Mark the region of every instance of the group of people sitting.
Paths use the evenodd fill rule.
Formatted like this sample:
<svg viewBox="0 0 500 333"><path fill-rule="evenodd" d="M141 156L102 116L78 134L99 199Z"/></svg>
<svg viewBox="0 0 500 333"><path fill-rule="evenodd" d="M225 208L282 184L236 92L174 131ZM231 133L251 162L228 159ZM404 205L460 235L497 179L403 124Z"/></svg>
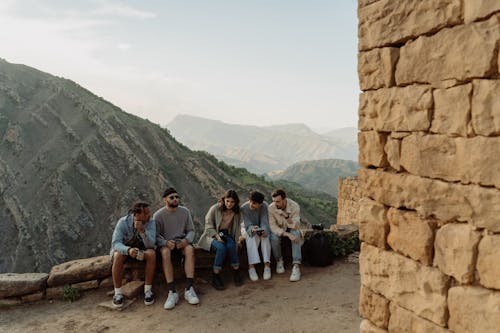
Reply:
<svg viewBox="0 0 500 333"><path fill-rule="evenodd" d="M225 257L229 256L235 285L242 285L238 252L238 244L245 239L248 258L248 272L251 282L260 279L254 266L262 261L258 252L260 246L264 264L263 280L271 280L271 251L276 261L276 273L280 274L285 272L281 248L281 241L284 236L291 241L293 265L289 281L299 281L301 276L300 270L302 237L299 230L300 222L300 209L298 204L287 197L284 190L278 189L272 193L272 202L269 206L264 200L264 195L257 191L250 192L249 200L241 205L238 195L235 190L229 190L211 207L205 217L205 229L196 245L202 249L215 252L213 267L212 284L215 289L221 290L225 288L221 273ZM136 202L127 215L119 219L112 236L111 254L112 258L112 275L114 287L113 307L123 307L124 299L121 288L125 261L132 259L145 262L144 304L149 305L155 303L152 288L157 256L161 256L162 267L168 288L168 295L164 305L164 309L173 309L179 300L174 280L173 263L183 259L186 278L184 297L189 304L200 304L194 286L195 260L194 241L195 231L190 212L186 207L179 205L180 198L178 192L171 187L165 190L162 195L165 205L154 213L152 219L149 204L145 202Z"/></svg>

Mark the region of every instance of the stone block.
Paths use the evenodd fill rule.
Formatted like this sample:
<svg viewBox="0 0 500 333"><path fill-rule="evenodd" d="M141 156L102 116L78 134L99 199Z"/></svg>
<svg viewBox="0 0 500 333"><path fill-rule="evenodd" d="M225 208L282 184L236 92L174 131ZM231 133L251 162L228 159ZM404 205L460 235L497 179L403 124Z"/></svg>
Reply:
<svg viewBox="0 0 500 333"><path fill-rule="evenodd" d="M403 332L420 333L451 333L450 331L444 328L439 326L432 322L417 316L413 313L391 302L390 307L390 319L389 323L388 328L389 333L399 333Z"/></svg>
<svg viewBox="0 0 500 333"><path fill-rule="evenodd" d="M420 317L427 319L441 326L445 326L448 318L447 305L446 300L450 279L436 268L426 266L393 252L385 251L362 242L361 252L359 260L360 264L360 270L361 284L378 293L400 306L410 310Z"/></svg>
<svg viewBox="0 0 500 333"><path fill-rule="evenodd" d="M14 297L12 298L8 298L0 299L0 309L4 307L8 307L20 305L23 303L21 299L18 297Z"/></svg>
<svg viewBox="0 0 500 333"><path fill-rule="evenodd" d="M425 218L434 217L442 221L466 221L477 228L485 228L494 232L500 232L500 190L493 188L489 188L473 185L462 185L424 178L408 174L387 172L381 170L361 169L358 172L358 179L364 195L373 199L387 206L398 208L406 208L417 211L419 215Z"/></svg>
<svg viewBox="0 0 500 333"><path fill-rule="evenodd" d="M45 289L47 279L49 275L45 273L5 273L0 275L0 298L5 298L13 296L18 296L40 291Z"/></svg>
<svg viewBox="0 0 500 333"><path fill-rule="evenodd" d="M486 235L481 240L478 247L477 270L480 284L488 288L492 288L500 290L500 235Z"/></svg>
<svg viewBox="0 0 500 333"><path fill-rule="evenodd" d="M113 281L112 277L109 277L102 279L99 284L99 288L110 288L114 287ZM126 283L126 281L122 282L125 283Z"/></svg>
<svg viewBox="0 0 500 333"><path fill-rule="evenodd" d="M59 265L53 266L50 272L49 277L47 282L49 286L56 286L81 282L81 281L85 281L104 278L110 276L112 263L109 255L104 256L74 260Z"/></svg>
<svg viewBox="0 0 500 333"><path fill-rule="evenodd" d="M384 87L388 88L395 85L394 73L395 71L395 66L399 56L399 48L389 48L379 48L364 52L360 52L358 55L358 74L360 81L360 86L361 90L367 90L376 89Z"/></svg>
<svg viewBox="0 0 500 333"><path fill-rule="evenodd" d="M433 91L434 103L434 114L430 131L434 133L450 135L451 136L458 136L467 137L471 131L470 127L471 113L471 106L472 84L467 84L445 89L437 89Z"/></svg>
<svg viewBox="0 0 500 333"><path fill-rule="evenodd" d="M387 160L390 166L397 171L401 171L400 158L401 144L401 140L395 139L394 140L392 137L387 139L386 146L385 144L384 150L386 154Z"/></svg>
<svg viewBox="0 0 500 333"><path fill-rule="evenodd" d="M380 328L376 326L368 320L366 319L365 319L361 321L359 333L387 333L387 330Z"/></svg>
<svg viewBox="0 0 500 333"><path fill-rule="evenodd" d="M64 296L64 286L59 286L55 287L51 287L46 289L46 298L49 299L62 299Z"/></svg>
<svg viewBox="0 0 500 333"><path fill-rule="evenodd" d="M378 294L373 292L368 288L362 285L361 286L360 293L359 312L361 317L368 319L378 327L382 328L387 329L389 321L390 314L389 309L389 300Z"/></svg>
<svg viewBox="0 0 500 333"><path fill-rule="evenodd" d="M436 266L444 273L455 278L459 283L464 284L473 282L475 265L477 256L477 248L481 235L478 231L474 231L468 224L451 223L442 227L436 232L434 266Z"/></svg>
<svg viewBox="0 0 500 333"><path fill-rule="evenodd" d="M99 287L99 281L97 280L92 280L90 281L86 281L73 284L71 286L78 289L82 291L93 289L95 289Z"/></svg>
<svg viewBox="0 0 500 333"><path fill-rule="evenodd" d="M389 231L389 223L387 217L387 209L384 205L380 204L375 201L368 198L363 198L358 202L360 203L359 210L359 238L363 241L383 249L387 248L386 238Z"/></svg>
<svg viewBox="0 0 500 333"><path fill-rule="evenodd" d="M367 131L365 132L358 132L359 156L358 155L360 165L370 166L383 167L387 165L387 160L384 149L386 143L386 139L387 135L385 134L374 131Z"/></svg>
<svg viewBox="0 0 500 333"><path fill-rule="evenodd" d="M449 28L445 28L431 36L422 36L413 41L409 42L400 49L400 56L396 68L396 79L397 85L406 85L416 83L429 83L439 87L448 80L465 81L480 77L489 77L497 74L497 46L500 39L500 24L497 16L493 16L490 20Z"/></svg>
<svg viewBox="0 0 500 333"><path fill-rule="evenodd" d="M28 303L35 302L42 300L44 298L45 292L43 291L41 291L39 292L27 295L25 295L21 297L21 301L24 303Z"/></svg>
<svg viewBox="0 0 500 333"><path fill-rule="evenodd" d="M464 19L467 24L471 22L480 19L485 18L494 13L500 11L500 2L496 0L464 0Z"/></svg>
<svg viewBox="0 0 500 333"><path fill-rule="evenodd" d="M390 226L390 231L386 241L392 249L425 265L432 265L433 257L434 237L434 233L437 223L434 219L425 219L420 217L416 212L399 210L394 208L390 208L387 215Z"/></svg>
<svg viewBox="0 0 500 333"><path fill-rule="evenodd" d="M417 36L435 31L443 27L456 24L461 22L462 6L460 0L409 0L405 1L381 0L366 6L358 6L358 13L359 24L358 28L359 50L365 50L392 44L399 44L407 40Z"/></svg>
<svg viewBox="0 0 500 333"><path fill-rule="evenodd" d="M495 136L500 135L500 80L474 80L473 83L472 106L471 115L472 125L476 134L487 136Z"/></svg>
<svg viewBox="0 0 500 333"><path fill-rule="evenodd" d="M431 114L433 107L433 101L432 92L430 86L424 85L412 85L414 86L402 87L384 88L374 91L367 91L360 94L359 113L358 128L362 131L366 131L373 130L381 132L402 131L427 131L430 127Z"/></svg>
<svg viewBox="0 0 500 333"><path fill-rule="evenodd" d="M455 333L475 333L498 332L500 327L500 292L474 286L458 286L450 289L448 293L448 302L450 317L448 325L451 331Z"/></svg>
<svg viewBox="0 0 500 333"><path fill-rule="evenodd" d="M134 298L138 295L143 291L144 283L144 281L132 281L122 286L122 292L125 297L130 298Z"/></svg>

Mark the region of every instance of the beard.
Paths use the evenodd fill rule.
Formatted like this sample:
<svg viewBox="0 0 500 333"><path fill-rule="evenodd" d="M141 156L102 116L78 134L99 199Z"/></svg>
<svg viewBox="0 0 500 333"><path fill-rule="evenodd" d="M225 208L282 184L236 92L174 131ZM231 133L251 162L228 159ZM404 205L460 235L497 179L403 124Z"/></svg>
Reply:
<svg viewBox="0 0 500 333"><path fill-rule="evenodd" d="M170 203L167 205L171 208L177 208L179 205L179 203Z"/></svg>

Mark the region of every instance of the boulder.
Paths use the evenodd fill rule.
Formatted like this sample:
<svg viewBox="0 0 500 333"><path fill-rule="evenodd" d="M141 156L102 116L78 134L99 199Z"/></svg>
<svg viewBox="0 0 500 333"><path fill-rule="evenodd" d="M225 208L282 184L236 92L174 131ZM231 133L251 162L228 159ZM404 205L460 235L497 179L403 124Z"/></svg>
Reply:
<svg viewBox="0 0 500 333"><path fill-rule="evenodd" d="M45 289L46 282L49 275L45 273L24 273L20 274L16 273L7 273L3 274L0 274L0 298L7 298L7 297L24 295L40 291Z"/></svg>
<svg viewBox="0 0 500 333"><path fill-rule="evenodd" d="M104 278L110 276L112 264L109 254L104 256L83 259L79 259L63 263L52 267L47 283L51 287L91 280Z"/></svg>

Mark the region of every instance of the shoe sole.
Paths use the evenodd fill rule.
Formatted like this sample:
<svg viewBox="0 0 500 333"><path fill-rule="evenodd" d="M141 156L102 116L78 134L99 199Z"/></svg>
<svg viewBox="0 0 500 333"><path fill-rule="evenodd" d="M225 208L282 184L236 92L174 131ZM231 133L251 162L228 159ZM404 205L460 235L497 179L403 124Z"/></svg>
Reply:
<svg viewBox="0 0 500 333"><path fill-rule="evenodd" d="M153 300L149 302L145 301L144 300L144 304L148 306L154 304L154 300Z"/></svg>
<svg viewBox="0 0 500 333"><path fill-rule="evenodd" d="M174 309L177 304L179 300L178 298L172 307L166 307L164 304L164 309L169 310Z"/></svg>
<svg viewBox="0 0 500 333"><path fill-rule="evenodd" d="M192 305L196 305L199 304L199 300L195 303L193 303L189 301L186 299L185 299L188 303Z"/></svg>
<svg viewBox="0 0 500 333"><path fill-rule="evenodd" d="M122 304L118 304L112 303L113 307L115 308L119 308L123 307L123 302Z"/></svg>

